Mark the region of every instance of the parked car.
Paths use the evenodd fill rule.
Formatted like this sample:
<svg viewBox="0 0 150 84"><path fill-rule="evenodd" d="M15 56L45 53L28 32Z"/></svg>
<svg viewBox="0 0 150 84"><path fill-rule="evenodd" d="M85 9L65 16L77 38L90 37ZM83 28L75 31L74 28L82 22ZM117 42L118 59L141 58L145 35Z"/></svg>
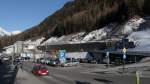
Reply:
<svg viewBox="0 0 150 84"><path fill-rule="evenodd" d="M48 70L45 66L40 64L37 64L33 67L32 72L33 74L41 76L45 75L49 75L49 71Z"/></svg>
<svg viewBox="0 0 150 84"><path fill-rule="evenodd" d="M11 60L7 57L3 57L3 61L8 61Z"/></svg>
<svg viewBox="0 0 150 84"><path fill-rule="evenodd" d="M88 60L88 63L96 64L98 62L95 60Z"/></svg>
<svg viewBox="0 0 150 84"><path fill-rule="evenodd" d="M75 66L80 64L79 60L75 59L72 60L73 65L75 65Z"/></svg>
<svg viewBox="0 0 150 84"><path fill-rule="evenodd" d="M88 60L86 59L79 59L80 63L88 63Z"/></svg>
<svg viewBox="0 0 150 84"><path fill-rule="evenodd" d="M2 60L0 58L0 64L3 64Z"/></svg>
<svg viewBox="0 0 150 84"><path fill-rule="evenodd" d="M60 65L63 67L68 67L75 66L79 65L79 61L75 59L74 60L70 61L72 60L68 60Z"/></svg>
<svg viewBox="0 0 150 84"><path fill-rule="evenodd" d="M37 58L37 63L41 63L44 64L45 63L45 59L43 58L39 58L38 60Z"/></svg>
<svg viewBox="0 0 150 84"><path fill-rule="evenodd" d="M60 65L63 67L68 67L73 66L73 63L71 62L65 62Z"/></svg>
<svg viewBox="0 0 150 84"><path fill-rule="evenodd" d="M50 64L50 60L48 59L46 59L45 62L48 66Z"/></svg>
<svg viewBox="0 0 150 84"><path fill-rule="evenodd" d="M50 60L50 65L53 66L58 66L59 62L55 60L51 61Z"/></svg>
<svg viewBox="0 0 150 84"><path fill-rule="evenodd" d="M58 66L59 64L59 60L55 59L56 60L50 60L49 65L54 66Z"/></svg>

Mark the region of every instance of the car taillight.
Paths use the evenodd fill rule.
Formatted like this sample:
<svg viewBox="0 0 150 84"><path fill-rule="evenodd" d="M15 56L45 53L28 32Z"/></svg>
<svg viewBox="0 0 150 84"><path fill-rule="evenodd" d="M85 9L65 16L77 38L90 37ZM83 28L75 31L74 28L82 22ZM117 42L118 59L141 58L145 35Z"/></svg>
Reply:
<svg viewBox="0 0 150 84"><path fill-rule="evenodd" d="M48 73L48 69L46 72Z"/></svg>
<svg viewBox="0 0 150 84"><path fill-rule="evenodd" d="M39 69L38 73L42 73Z"/></svg>

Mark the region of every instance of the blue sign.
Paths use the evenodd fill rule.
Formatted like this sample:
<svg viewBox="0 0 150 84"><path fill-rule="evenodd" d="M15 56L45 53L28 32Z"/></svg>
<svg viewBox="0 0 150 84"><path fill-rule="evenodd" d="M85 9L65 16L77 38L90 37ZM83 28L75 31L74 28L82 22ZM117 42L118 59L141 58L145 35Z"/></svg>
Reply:
<svg viewBox="0 0 150 84"><path fill-rule="evenodd" d="M126 59L126 54L123 54L123 59Z"/></svg>
<svg viewBox="0 0 150 84"><path fill-rule="evenodd" d="M106 55L109 56L109 52L106 52Z"/></svg>
<svg viewBox="0 0 150 84"><path fill-rule="evenodd" d="M66 51L64 50L59 50L59 60L61 60L65 61L66 59Z"/></svg>
<svg viewBox="0 0 150 84"><path fill-rule="evenodd" d="M109 52L106 52L106 57L109 57Z"/></svg>

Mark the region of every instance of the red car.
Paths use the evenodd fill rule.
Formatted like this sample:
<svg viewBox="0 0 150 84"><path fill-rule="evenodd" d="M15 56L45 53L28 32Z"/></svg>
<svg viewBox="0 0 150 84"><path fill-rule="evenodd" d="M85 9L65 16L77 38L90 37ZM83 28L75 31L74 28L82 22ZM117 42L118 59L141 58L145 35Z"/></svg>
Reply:
<svg viewBox="0 0 150 84"><path fill-rule="evenodd" d="M45 75L49 75L49 71L48 70L45 66L41 65L35 65L32 70L32 72L33 74L42 76Z"/></svg>

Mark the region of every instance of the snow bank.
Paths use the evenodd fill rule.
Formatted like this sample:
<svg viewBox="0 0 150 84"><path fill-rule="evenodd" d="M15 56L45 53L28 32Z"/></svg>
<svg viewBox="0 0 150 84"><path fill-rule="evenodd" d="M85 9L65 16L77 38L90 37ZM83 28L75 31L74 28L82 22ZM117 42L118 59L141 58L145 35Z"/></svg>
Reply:
<svg viewBox="0 0 150 84"><path fill-rule="evenodd" d="M130 41L134 41L137 47L133 49L130 50L135 51L150 51L150 30L145 31L147 30L143 31L134 32L128 37Z"/></svg>
<svg viewBox="0 0 150 84"><path fill-rule="evenodd" d="M121 31L124 32L126 34L132 33L134 31L132 30L137 30L139 27L141 23L145 22L146 21L142 18L140 18L136 19L138 18L134 18L130 20L124 25L124 30Z"/></svg>
<svg viewBox="0 0 150 84"><path fill-rule="evenodd" d="M62 42L65 36L60 36L62 37L52 37L47 40L46 41L42 43L42 45L49 44L58 44Z"/></svg>
<svg viewBox="0 0 150 84"><path fill-rule="evenodd" d="M107 35L106 30L106 28L101 28L103 29L96 30L91 32L83 38L83 41L87 42L88 41L96 40L100 40L105 36Z"/></svg>
<svg viewBox="0 0 150 84"><path fill-rule="evenodd" d="M24 42L25 44L29 44L40 45L40 44L44 39L44 37L42 37L38 39L32 41L31 39Z"/></svg>
<svg viewBox="0 0 150 84"><path fill-rule="evenodd" d="M48 43L52 45L55 44L69 44L67 43L71 44L80 43L91 42L96 41L100 41L104 38L106 37L107 33L110 33L107 31L111 31L109 32L113 31L114 25L116 24L113 24L106 26L100 29L95 30L91 32L90 31L87 35L85 32L80 32L75 34L71 34L66 36L56 37L52 37L48 39L48 40L43 43L43 44ZM122 30L124 33L125 34L131 34L133 31L138 29L141 23L145 22L146 21L142 18L133 18L130 20L123 26L125 28L122 28ZM136 40L132 38L139 38L137 37L133 37L137 35L134 35L129 39L133 40L131 39Z"/></svg>

